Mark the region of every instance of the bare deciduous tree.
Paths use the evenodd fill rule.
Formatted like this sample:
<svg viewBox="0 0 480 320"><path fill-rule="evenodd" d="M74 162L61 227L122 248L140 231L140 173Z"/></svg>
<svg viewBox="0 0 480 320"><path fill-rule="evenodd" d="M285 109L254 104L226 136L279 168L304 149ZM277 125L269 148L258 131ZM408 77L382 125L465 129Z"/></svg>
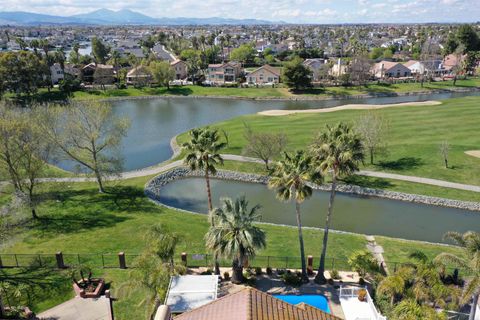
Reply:
<svg viewBox="0 0 480 320"><path fill-rule="evenodd" d="M439 146L439 150L445 165L445 168L448 168L448 155L449 157L450 146L447 140L444 140Z"/></svg>
<svg viewBox="0 0 480 320"><path fill-rule="evenodd" d="M129 126L129 121L125 118L119 118L112 113L112 107L108 104L91 101L80 103L73 103L68 106L51 106L45 109L41 123L42 131L49 142L57 147L62 157L76 162L94 174L101 192L105 191L103 181L106 176L120 174L123 168L123 159L119 152L121 141L126 134Z"/></svg>
<svg viewBox="0 0 480 320"><path fill-rule="evenodd" d="M36 209L37 199L35 190L39 182L39 178L43 175L47 166L47 162L51 159L52 150L52 146L47 143L41 134L38 125L38 113L34 110L23 110L2 104L0 107L0 169L9 180L13 186L15 194L25 204L30 208L33 218L37 219Z"/></svg>
<svg viewBox="0 0 480 320"><path fill-rule="evenodd" d="M371 78L371 69L372 65L370 60L366 57L362 56L357 56L359 57L354 57L351 63L350 68L350 78L352 82L361 85L365 85L367 81Z"/></svg>
<svg viewBox="0 0 480 320"><path fill-rule="evenodd" d="M362 142L366 150L368 150L370 158L370 163L373 164L375 155L379 153L378 152L386 147L386 141L385 137L387 133L388 129L388 123L386 119L377 112L369 111L363 115L358 118L355 124L355 129L362 138Z"/></svg>
<svg viewBox="0 0 480 320"><path fill-rule="evenodd" d="M244 136L247 141L247 143L242 151L243 155L254 156L264 161L266 170L269 170L269 161L273 158L279 155L285 148L287 144L287 136L282 133L274 134L276 133L266 133L254 132L251 127L245 124L245 131Z"/></svg>

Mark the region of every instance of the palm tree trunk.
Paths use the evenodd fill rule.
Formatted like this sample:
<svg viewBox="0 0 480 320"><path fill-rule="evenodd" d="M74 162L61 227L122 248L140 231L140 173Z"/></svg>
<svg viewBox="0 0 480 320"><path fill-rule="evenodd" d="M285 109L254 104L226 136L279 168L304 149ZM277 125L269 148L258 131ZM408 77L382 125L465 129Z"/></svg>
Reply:
<svg viewBox="0 0 480 320"><path fill-rule="evenodd" d="M208 208L209 212L213 209L211 191L210 182L208 169L205 169L205 176L207 192L208 202ZM215 269L215 273L216 275L220 275L220 269L218 260L218 256L215 252L214 259Z"/></svg>
<svg viewBox="0 0 480 320"><path fill-rule="evenodd" d="M332 184L327 216L325 225L323 242L321 255L320 262L317 274L315 280L316 283L322 284L326 283L326 279L324 275L325 267L325 263L329 232L331 220L331 216L333 211L333 207L335 195L336 187L336 175L333 171L332 178Z"/></svg>
<svg viewBox="0 0 480 320"><path fill-rule="evenodd" d="M233 261L232 266L232 283L239 284L244 282L243 271L243 264L242 260L244 259L235 258Z"/></svg>
<svg viewBox="0 0 480 320"><path fill-rule="evenodd" d="M469 320L475 320L476 316L477 305L479 297L479 295L478 293L473 296L473 300L469 316Z"/></svg>
<svg viewBox="0 0 480 320"><path fill-rule="evenodd" d="M304 248L304 243L302 229L301 215L300 208L300 203L297 201L295 201L296 215L298 231L299 242L300 246L301 261L302 275L302 280L306 282L308 282L308 275L306 269L306 264Z"/></svg>
<svg viewBox="0 0 480 320"><path fill-rule="evenodd" d="M208 202L208 209L209 213L213 208L212 203L211 189L210 184L209 174L208 169L205 169L205 176L207 192Z"/></svg>

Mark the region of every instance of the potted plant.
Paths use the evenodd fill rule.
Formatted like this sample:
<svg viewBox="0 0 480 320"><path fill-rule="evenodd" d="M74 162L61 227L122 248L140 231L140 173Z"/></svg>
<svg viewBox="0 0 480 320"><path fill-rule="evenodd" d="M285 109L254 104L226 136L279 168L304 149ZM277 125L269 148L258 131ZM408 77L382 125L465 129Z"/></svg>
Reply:
<svg viewBox="0 0 480 320"><path fill-rule="evenodd" d="M366 301L367 295L367 290L365 289L360 289L358 292L358 297L359 301L363 301L362 302Z"/></svg>
<svg viewBox="0 0 480 320"><path fill-rule="evenodd" d="M92 278L92 272L89 268L83 267L77 271L73 271L72 274L73 288L77 296L84 298L98 298L102 294L105 284L104 279L100 278ZM81 279L77 280L77 272L80 276ZM87 277L84 275L87 274Z"/></svg>

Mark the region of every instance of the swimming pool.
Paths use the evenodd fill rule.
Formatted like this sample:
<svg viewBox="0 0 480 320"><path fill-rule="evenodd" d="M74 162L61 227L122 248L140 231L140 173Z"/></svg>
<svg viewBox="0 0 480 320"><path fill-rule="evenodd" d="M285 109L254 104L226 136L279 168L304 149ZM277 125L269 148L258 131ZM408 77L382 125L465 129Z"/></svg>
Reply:
<svg viewBox="0 0 480 320"><path fill-rule="evenodd" d="M327 298L322 295L273 295L274 297L291 304L296 305L303 302L304 303L319 309L330 314L330 310Z"/></svg>

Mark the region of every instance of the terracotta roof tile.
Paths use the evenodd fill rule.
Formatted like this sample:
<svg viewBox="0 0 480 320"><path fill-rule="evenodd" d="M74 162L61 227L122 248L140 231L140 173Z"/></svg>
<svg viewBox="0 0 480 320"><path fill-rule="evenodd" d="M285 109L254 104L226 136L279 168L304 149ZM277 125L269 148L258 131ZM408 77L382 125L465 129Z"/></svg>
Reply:
<svg viewBox="0 0 480 320"><path fill-rule="evenodd" d="M223 297L198 308L184 313L174 318L176 320L221 320L225 319L234 320L340 320L340 318L334 316L326 313L321 310L305 304L301 304L296 306L285 302L259 290L252 288L246 288L234 293Z"/></svg>

